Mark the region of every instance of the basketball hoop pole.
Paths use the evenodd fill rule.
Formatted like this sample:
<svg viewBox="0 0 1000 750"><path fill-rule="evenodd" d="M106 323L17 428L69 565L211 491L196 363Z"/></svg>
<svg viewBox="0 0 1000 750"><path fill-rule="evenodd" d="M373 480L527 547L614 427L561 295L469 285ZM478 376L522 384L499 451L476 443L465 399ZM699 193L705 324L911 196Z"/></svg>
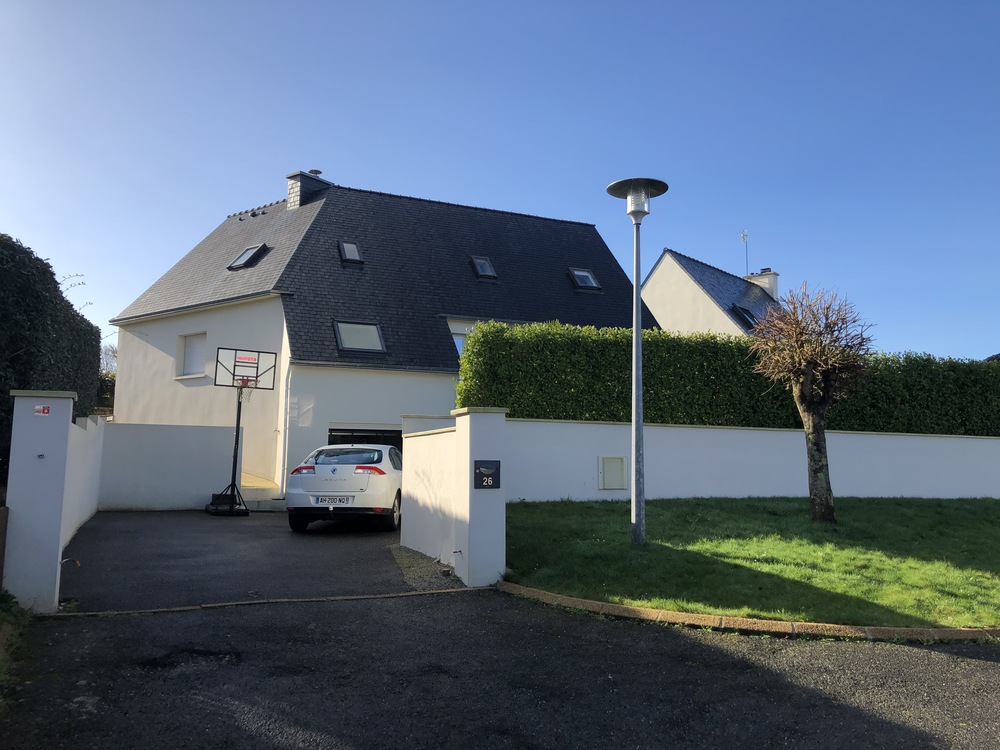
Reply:
<svg viewBox="0 0 1000 750"><path fill-rule="evenodd" d="M210 513L216 515L235 515L244 516L250 513L242 496L237 480L238 460L240 440L241 417L244 386L242 382L237 386L237 403L233 458L230 484L220 493L213 495L212 503L205 508Z"/></svg>
<svg viewBox="0 0 1000 750"><path fill-rule="evenodd" d="M243 500L237 481L238 457L239 452L241 421L241 415L243 399L242 397L244 386L240 385L237 389L237 399L236 422L234 442L234 449L232 462L231 481L227 491L231 489L234 495L239 498L241 505Z"/></svg>

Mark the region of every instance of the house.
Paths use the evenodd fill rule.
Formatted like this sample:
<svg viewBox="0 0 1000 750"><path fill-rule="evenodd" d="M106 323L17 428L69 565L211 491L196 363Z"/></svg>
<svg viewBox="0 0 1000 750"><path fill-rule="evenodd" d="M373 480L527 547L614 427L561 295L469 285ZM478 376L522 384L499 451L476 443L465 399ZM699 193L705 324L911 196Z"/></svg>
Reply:
<svg viewBox="0 0 1000 750"><path fill-rule="evenodd" d="M642 285L642 298L662 329L684 333L705 332L745 335L766 315L769 308L777 305L778 292L777 273L768 268L742 278L721 270L703 262L669 249L665 249Z"/></svg>
<svg viewBox="0 0 1000 750"><path fill-rule="evenodd" d="M444 414L454 407L459 354L464 338L478 321L533 322L557 320L565 324L630 327L632 284L593 225L337 186L309 172L289 174L286 199L231 215L111 322L120 328L114 419L121 423L232 426L236 409L235 389L215 387L216 358L220 348L274 352L274 390L257 390L242 408L243 471L273 484L274 497L282 495L285 475L313 448L328 442L373 441L401 444L402 414Z"/></svg>

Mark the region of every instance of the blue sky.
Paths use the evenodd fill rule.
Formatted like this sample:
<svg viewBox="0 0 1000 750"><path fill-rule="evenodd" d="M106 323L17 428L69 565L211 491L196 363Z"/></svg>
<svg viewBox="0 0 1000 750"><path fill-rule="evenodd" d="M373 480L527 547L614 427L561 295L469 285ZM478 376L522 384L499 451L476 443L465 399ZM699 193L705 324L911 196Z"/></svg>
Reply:
<svg viewBox="0 0 1000 750"><path fill-rule="evenodd" d="M624 203L605 194L606 184L625 177L652 176L671 184L643 224L643 277L666 246L742 276L747 267L739 230L747 229L750 271L768 266L779 272L782 292L807 282L845 295L871 324L877 349L976 359L1000 352L996 321L1000 241L1000 2L980 0L947 3L912 0L634 2L257 2L0 0L0 228L33 248L66 281L68 298L109 335L114 316L231 213L284 198L286 173L313 168L340 185L593 223L630 275L632 234Z"/></svg>

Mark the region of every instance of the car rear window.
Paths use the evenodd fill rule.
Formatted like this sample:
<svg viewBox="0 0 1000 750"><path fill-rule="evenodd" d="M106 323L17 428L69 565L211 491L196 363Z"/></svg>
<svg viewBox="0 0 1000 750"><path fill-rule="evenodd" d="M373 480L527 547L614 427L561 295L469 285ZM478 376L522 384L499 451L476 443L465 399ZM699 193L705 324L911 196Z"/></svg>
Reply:
<svg viewBox="0 0 1000 750"><path fill-rule="evenodd" d="M379 464L383 457L383 451L376 449L334 448L319 450L305 462L306 464L329 465L368 464Z"/></svg>

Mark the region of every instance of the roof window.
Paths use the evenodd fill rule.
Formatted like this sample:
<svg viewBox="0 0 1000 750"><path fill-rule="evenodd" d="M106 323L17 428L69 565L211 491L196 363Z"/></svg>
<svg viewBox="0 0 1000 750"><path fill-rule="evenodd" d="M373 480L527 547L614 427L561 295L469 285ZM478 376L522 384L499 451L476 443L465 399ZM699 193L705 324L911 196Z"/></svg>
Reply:
<svg viewBox="0 0 1000 750"><path fill-rule="evenodd" d="M471 259L474 269L478 278L483 279L496 279L497 275L493 266L489 258L484 256L472 256Z"/></svg>
<svg viewBox="0 0 1000 750"><path fill-rule="evenodd" d="M345 351L372 352L385 352L384 342L378 325L373 323L351 322L334 320L334 326L338 348Z"/></svg>
<svg viewBox="0 0 1000 750"><path fill-rule="evenodd" d="M349 242L341 240L339 243L339 247L342 261L349 262L360 263L364 263L358 244L353 242Z"/></svg>
<svg viewBox="0 0 1000 750"><path fill-rule="evenodd" d="M570 268L569 271L575 285L578 289L599 290L601 287L593 273L588 269Z"/></svg>
<svg viewBox="0 0 1000 750"><path fill-rule="evenodd" d="M738 305L732 304L731 311L747 330L753 329L757 325L758 321L755 315L748 309Z"/></svg>
<svg viewBox="0 0 1000 750"><path fill-rule="evenodd" d="M265 243L259 244L248 247L227 266L228 270L237 270L256 265L270 249Z"/></svg>

